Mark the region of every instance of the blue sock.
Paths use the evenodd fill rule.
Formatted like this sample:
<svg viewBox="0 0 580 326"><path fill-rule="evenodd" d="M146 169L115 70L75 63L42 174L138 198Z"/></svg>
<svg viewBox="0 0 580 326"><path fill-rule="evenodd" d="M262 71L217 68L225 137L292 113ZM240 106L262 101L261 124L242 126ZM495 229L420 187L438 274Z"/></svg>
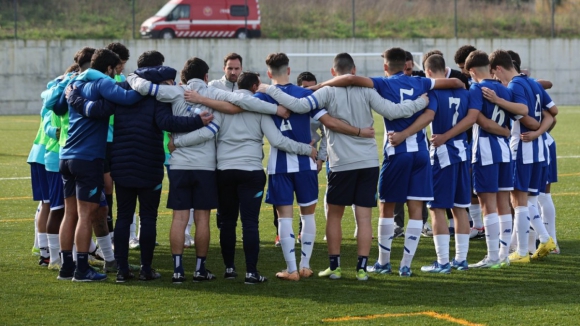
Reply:
<svg viewBox="0 0 580 326"><path fill-rule="evenodd" d="M184 275L184 269L182 263L182 255L175 255L175 254L171 256L173 256L174 268L174 273L178 273L182 275Z"/></svg>
<svg viewBox="0 0 580 326"><path fill-rule="evenodd" d="M361 269L362 269L365 271L366 271L368 259L368 256L358 256L357 268L356 269L357 271Z"/></svg>
<svg viewBox="0 0 580 326"><path fill-rule="evenodd" d="M205 275L206 271L205 265L206 257L200 257L198 256L196 260L196 272L198 272Z"/></svg>
<svg viewBox="0 0 580 326"><path fill-rule="evenodd" d="M77 270L82 273L85 272L86 272L89 267L88 262L88 252L80 253L82 252L77 252Z"/></svg>
<svg viewBox="0 0 580 326"><path fill-rule="evenodd" d="M329 255L330 267L331 270L336 270L339 266L340 268L340 255Z"/></svg>
<svg viewBox="0 0 580 326"><path fill-rule="evenodd" d="M63 265L62 266L63 270L68 270L66 271L74 270L75 268L75 264L73 260L73 258L72 251L61 251L61 257Z"/></svg>

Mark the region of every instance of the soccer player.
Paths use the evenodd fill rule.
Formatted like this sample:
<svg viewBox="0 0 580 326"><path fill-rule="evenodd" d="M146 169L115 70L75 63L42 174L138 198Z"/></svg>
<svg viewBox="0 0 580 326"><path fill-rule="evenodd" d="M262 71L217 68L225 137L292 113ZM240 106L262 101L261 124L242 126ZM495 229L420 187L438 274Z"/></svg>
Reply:
<svg viewBox="0 0 580 326"><path fill-rule="evenodd" d="M411 276L410 266L423 228L422 215L423 201L433 200L432 175L424 129L433 119L435 112L427 109L407 118L390 121L384 118L385 128L384 160L379 179L380 216L379 221L379 260L368 270L379 273L391 273L390 255L392 240L394 233L394 203L406 201L409 209L409 220L405 234L404 254L398 274L405 277ZM343 86L353 85L374 88L385 98L395 103L400 103L407 99L416 99L422 94L434 88L463 88L463 83L457 79L436 79L410 77L403 74L405 63L405 51L400 48L391 48L383 53L385 76L372 78L355 76L340 76L323 83L322 86Z"/></svg>
<svg viewBox="0 0 580 326"><path fill-rule="evenodd" d="M218 193L216 175L216 149L214 140L206 140L198 144L175 149L172 154L169 163L171 167L168 174L170 183L169 196L167 206L173 210L173 218L170 233L170 241L174 264L174 272L172 281L175 285L185 282L184 269L182 261L184 238L184 233L189 217L190 209L194 209L196 263L196 267L193 277L194 282L208 281L215 279L215 275L208 270L205 265L210 239L209 218L210 210L218 207ZM132 88L144 95L155 95L156 99L163 102L171 103L174 114L180 116L195 116L196 112L207 109L211 114L213 111L202 105L195 108L185 102L184 95L185 90L194 90L204 96L214 99L234 98L234 103L244 109L262 113L275 114L278 108L253 98L224 91L207 85L209 67L206 62L199 58L194 57L186 61L181 73L182 86L157 85L132 74L128 77L128 81ZM173 137L179 137L178 133Z"/></svg>
<svg viewBox="0 0 580 326"><path fill-rule="evenodd" d="M238 89L237 81L239 77L243 70L242 62L242 58L239 54L235 53L230 53L224 57L224 75L221 79L213 80L208 83L209 86L215 87L223 90L232 92Z"/></svg>
<svg viewBox="0 0 580 326"><path fill-rule="evenodd" d="M511 89L516 102L526 104L531 122L521 119L514 122L511 135L510 146L515 164L514 181L514 190L512 194L512 203L515 213L515 227L517 234L518 250L510 255L509 259L511 263L526 263L530 261L528 254L528 236L530 224L540 236L540 245L534 254L533 258L540 258L546 255L556 247L552 238L548 235L544 225L539 216L531 215L528 206L534 206L534 202L528 203L528 192L536 193L542 184L542 167L545 163L545 146L537 139L527 142L522 141L521 134L547 125L546 130L553 122L553 117L548 111L542 100L543 95L530 86L530 82L535 82L522 75L518 74L513 65L512 60L508 53L502 50L497 50L491 53L489 57L491 69L491 73L503 83L509 83L507 88ZM487 94L486 98L495 103L497 96L493 94Z"/></svg>
<svg viewBox="0 0 580 326"><path fill-rule="evenodd" d="M470 53L476 50L475 46L469 45L462 45L456 52L454 56L454 60L457 65L461 71L466 77L470 81L471 77L469 73L465 68L465 62Z"/></svg>
<svg viewBox="0 0 580 326"><path fill-rule="evenodd" d="M128 263L128 249L131 222L135 211L136 200L139 199L140 207L140 230L141 268L139 279L145 281L157 279L161 275L151 268L156 239L156 222L161 190L164 156L162 143L163 139L162 129L174 132L186 132L201 128L211 121L212 116L206 112L194 117L173 117L170 105L156 101L154 98L148 97L131 106L105 106L99 101L94 104L81 98L75 103L76 97L70 96L69 102L74 102L75 108L90 117L106 117L112 113L116 115L115 129L114 133L115 139L112 149L111 173L116 181L116 193L118 204L118 216L116 225L117 235L115 239L115 257L118 263L117 282L121 283L134 278ZM164 61L163 55L157 51L148 51L139 56L136 74L155 83L173 85L176 74L174 69L162 66ZM129 89L128 82L118 84L124 88Z"/></svg>
<svg viewBox="0 0 580 326"><path fill-rule="evenodd" d="M447 90L433 90L429 92L429 103L427 107L435 112L435 116L431 124L432 133L430 151L432 167L434 200L427 203L431 213L433 229L433 237L437 259L431 266L422 266L421 271L432 273L450 273L452 265L461 268L466 265L466 261L469 244L469 224L465 208L470 205L470 182L466 132L475 122L480 111L473 109L468 109L468 92L464 89L451 89ZM427 78L446 78L446 72L445 61L441 55L433 54L425 61L424 66ZM445 213L445 209L452 209L455 228L456 257L451 265L449 257L449 248L450 236Z"/></svg>
<svg viewBox="0 0 580 326"><path fill-rule="evenodd" d="M65 208L65 216L60 231L60 239L63 264L59 273L59 279L73 279L73 281L98 281L106 279L106 275L98 273L88 266L89 245L93 226L97 237L106 237L110 240L106 223L106 219L101 219L98 213L103 186L103 161L105 157L108 121L91 119L84 117L77 111L69 106L69 136L61 154L60 169L64 182ZM130 105L142 98L137 92L123 90L117 86L112 78L115 73L115 68L120 60L116 54L106 48L95 51L91 61L91 68L77 77L73 83L80 89L82 95L88 99L93 100L104 98L116 103ZM76 270L72 259L73 236L77 249L77 259ZM112 248L102 248L104 252L109 249L112 254Z"/></svg>
<svg viewBox="0 0 580 326"><path fill-rule="evenodd" d="M355 205L355 216L360 229L357 238L358 251L357 278L362 281L369 279L366 269L372 238L371 217L372 207L376 207L376 186L378 179L378 159L375 139L360 138L336 132L331 129L328 134L329 152L329 166L328 187L326 198L328 205L327 236L330 267L317 275L338 280L341 276L340 257L341 235L341 220L346 206ZM283 105L291 109L318 108L325 107L336 118L355 126L372 126L374 122L371 109L389 119L408 117L423 109L426 103L425 96L414 102L407 102L403 104L395 104L383 98L372 89L360 87L329 87L320 89L308 97L299 99L288 96L280 88L269 86L266 93ZM346 53L340 53L334 59L333 67L331 71L334 76L356 74L356 68L352 57Z"/></svg>
<svg viewBox="0 0 580 326"><path fill-rule="evenodd" d="M508 254L511 239L512 221L511 210L509 204L509 192L513 190L513 166L510 153L507 129L510 124L510 119L527 115L527 107L520 103L512 103L512 93L498 81L492 78L490 71L490 64L488 56L485 52L477 50L470 53L465 63L465 68L471 75L473 83L469 91L469 108L479 110L481 114L474 128L473 155L472 164L474 189L479 199L484 214L483 223L485 230L487 249L487 255L480 262L467 266L471 268L500 268L502 263L509 266ZM489 89L494 91L501 99L498 104L492 103L484 98L482 89Z"/></svg>

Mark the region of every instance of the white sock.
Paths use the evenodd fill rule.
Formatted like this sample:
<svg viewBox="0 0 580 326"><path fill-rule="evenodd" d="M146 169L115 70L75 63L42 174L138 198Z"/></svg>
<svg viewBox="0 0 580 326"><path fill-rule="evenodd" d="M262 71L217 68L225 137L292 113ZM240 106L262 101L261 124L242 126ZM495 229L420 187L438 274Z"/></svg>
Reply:
<svg viewBox="0 0 580 326"><path fill-rule="evenodd" d="M77 261L77 253L76 246L77 245L73 244L72 253L74 263L75 262Z"/></svg>
<svg viewBox="0 0 580 326"><path fill-rule="evenodd" d="M354 238L356 238L358 234L358 226L356 218L356 214L355 210L356 206L353 204L351 206L353 213L354 223L355 225Z"/></svg>
<svg viewBox="0 0 580 326"><path fill-rule="evenodd" d="M97 237L97 242L103 254L105 261L113 261L115 260L112 245L111 238L107 235L108 236L101 237Z"/></svg>
<svg viewBox="0 0 580 326"><path fill-rule="evenodd" d="M39 231L38 236L38 243L41 257L49 257L48 241L47 237L47 233L40 233Z"/></svg>
<svg viewBox="0 0 580 326"><path fill-rule="evenodd" d="M499 258L499 245L500 227L498 215L497 213L493 213L485 216L483 221L485 229L486 237L486 241L488 253L488 259L496 262Z"/></svg>
<svg viewBox="0 0 580 326"><path fill-rule="evenodd" d="M529 196L528 200L528 204L529 214L531 220L530 222L532 226L538 235L541 243L546 243L549 239L549 235L547 231L543 221L540 216L539 211L537 207L537 203L538 197L536 196Z"/></svg>
<svg viewBox="0 0 580 326"><path fill-rule="evenodd" d="M379 255L378 260L379 264L384 265L390 262L390 258L392 242L394 235L394 227L395 229L394 221L394 217L388 217L386 218L380 217L378 221L378 237Z"/></svg>
<svg viewBox="0 0 580 326"><path fill-rule="evenodd" d="M435 249L437 257L437 262L441 265L443 265L449 263L449 248L450 236L449 234L445 234L443 235L434 235L433 238L435 246Z"/></svg>
<svg viewBox="0 0 580 326"><path fill-rule="evenodd" d="M537 248L536 243L537 237L537 233L535 230L531 229L528 235L528 252L532 254L535 253L535 252Z"/></svg>
<svg viewBox="0 0 580 326"><path fill-rule="evenodd" d="M524 256L528 254L528 235L530 227L530 223L528 207L520 206L514 208L515 216L515 224L517 243L517 251L520 256Z"/></svg>
<svg viewBox="0 0 580 326"><path fill-rule="evenodd" d="M512 214L507 214L505 215L499 215L500 230L500 234L499 239L500 245L499 256L501 260L505 259L509 254L510 247L512 238Z"/></svg>
<svg viewBox="0 0 580 326"><path fill-rule="evenodd" d="M473 223L473 227L480 229L484 226L483 225L481 213L481 208L479 204L471 204L469 211L470 218L472 219Z"/></svg>
<svg viewBox="0 0 580 326"><path fill-rule="evenodd" d="M94 252L97 248L97 246L92 238L91 238L89 247L89 251L90 253Z"/></svg>
<svg viewBox="0 0 580 326"><path fill-rule="evenodd" d="M454 219L450 219L449 222L449 228L454 228Z"/></svg>
<svg viewBox="0 0 580 326"><path fill-rule="evenodd" d="M38 228L37 223L40 212L42 205L42 201L40 201L36 211L35 214L34 221L34 225L35 229L34 230L34 242L33 247L35 248L39 248L38 241Z"/></svg>
<svg viewBox="0 0 580 326"><path fill-rule="evenodd" d="M469 234L460 234L456 233L455 236L455 251L456 249L455 257L455 261L459 262L459 263L465 260L466 260L468 251L469 249Z"/></svg>
<svg viewBox="0 0 580 326"><path fill-rule="evenodd" d="M191 229L193 224L194 218L193 219L194 214L194 210L192 209L191 208L190 213L188 223L185 230L185 234L191 236Z"/></svg>
<svg viewBox="0 0 580 326"><path fill-rule="evenodd" d="M415 253L421 236L421 232L423 227L423 220L412 220L410 219L407 224L407 227L405 231L404 252L403 257L401 261L401 267L406 266L410 268Z"/></svg>
<svg viewBox="0 0 580 326"><path fill-rule="evenodd" d="M517 250L518 243L517 238L517 225L515 222L515 218L514 220L512 234L511 238L510 249L512 252Z"/></svg>
<svg viewBox="0 0 580 326"><path fill-rule="evenodd" d="M556 230L555 221L556 217L556 213L555 206L553 202L551 194L540 193L538 198L538 202L540 209L542 219L547 230L549 235L553 238L553 240L557 245Z"/></svg>
<svg viewBox="0 0 580 326"><path fill-rule="evenodd" d="M284 257L287 264L287 272L291 273L297 270L295 252L295 238L292 225L292 217L279 217L278 222L278 227L280 238L280 242Z"/></svg>
<svg viewBox="0 0 580 326"><path fill-rule="evenodd" d="M59 240L59 234L47 234L48 245L49 249L50 258L50 262L53 263L59 260L60 245Z"/></svg>
<svg viewBox="0 0 580 326"><path fill-rule="evenodd" d="M133 219L133 221L131 225L130 226L130 235L129 239L137 238L136 231L136 214L134 214Z"/></svg>
<svg viewBox="0 0 580 326"><path fill-rule="evenodd" d="M313 213L308 215L300 215L302 223L301 244L301 255L300 268L310 268L310 259L312 255L313 248L316 235L316 228L315 217Z"/></svg>

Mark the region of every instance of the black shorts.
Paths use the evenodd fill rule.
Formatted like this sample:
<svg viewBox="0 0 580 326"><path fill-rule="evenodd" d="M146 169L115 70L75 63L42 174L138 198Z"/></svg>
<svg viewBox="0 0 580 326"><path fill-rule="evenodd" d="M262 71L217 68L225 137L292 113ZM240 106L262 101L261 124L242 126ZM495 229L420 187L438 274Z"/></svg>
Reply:
<svg viewBox="0 0 580 326"><path fill-rule="evenodd" d="M104 166L104 173L110 173L111 171L111 160L112 154L111 156L112 150L112 142L107 142L105 155Z"/></svg>
<svg viewBox="0 0 580 326"><path fill-rule="evenodd" d="M66 198L74 196L79 200L100 204L104 186L103 171L103 159L98 159L91 161L76 159L61 159L59 168L64 182L64 197Z"/></svg>
<svg viewBox="0 0 580 326"><path fill-rule="evenodd" d="M217 180L215 171L199 170L177 170L171 169L168 171L169 181L169 191L167 204L167 208L175 210L187 210L192 209L207 210L216 209L218 206L218 201Z"/></svg>
<svg viewBox="0 0 580 326"><path fill-rule="evenodd" d="M377 185L379 177L379 167L369 168L337 172L330 171L328 175L328 185L326 199L328 204L343 206L349 206L354 205L362 207L377 207Z"/></svg>

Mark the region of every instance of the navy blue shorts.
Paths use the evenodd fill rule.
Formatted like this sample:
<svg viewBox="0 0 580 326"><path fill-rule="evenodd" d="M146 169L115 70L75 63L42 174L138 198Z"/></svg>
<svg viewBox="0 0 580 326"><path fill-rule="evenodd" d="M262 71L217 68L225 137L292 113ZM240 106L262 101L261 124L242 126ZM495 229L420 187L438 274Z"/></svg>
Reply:
<svg viewBox="0 0 580 326"><path fill-rule="evenodd" d="M537 162L528 164L524 164L516 161L514 165L515 165L514 174L514 188L520 191L535 193L538 192L542 184L545 184L546 180L543 176L545 174L545 170L546 162Z"/></svg>
<svg viewBox="0 0 580 326"><path fill-rule="evenodd" d="M167 208L175 210L188 210L192 209L201 210L209 210L218 208L218 201L217 178L216 171L200 170L184 170L168 169L169 183L169 191L167 204Z"/></svg>
<svg viewBox="0 0 580 326"><path fill-rule="evenodd" d="M432 170L430 161L429 152L425 151L401 153L394 155L388 156L383 162L379 178L379 198L381 202L393 203L400 202L405 202L409 200L424 201L429 201L434 199L433 194L433 185Z"/></svg>
<svg viewBox="0 0 580 326"><path fill-rule="evenodd" d="M379 171L378 167L336 172L330 172L328 176L328 186L326 196L326 200L328 204L343 206L349 206L354 205L362 207L377 207L377 184L379 176Z"/></svg>
<svg viewBox="0 0 580 326"><path fill-rule="evenodd" d="M271 174L268 178L268 188L266 198L266 203L272 204L277 206L292 205L294 201L294 194L296 195L296 199L299 206L304 207L317 203L318 199L318 176L317 171L309 170L292 173Z"/></svg>
<svg viewBox="0 0 580 326"><path fill-rule="evenodd" d="M552 141L552 144L548 146L549 153L550 159L548 171L548 183L555 183L558 181L557 170L557 164L556 147L556 143Z"/></svg>
<svg viewBox="0 0 580 326"><path fill-rule="evenodd" d="M34 163L30 163L31 173L31 178L33 198L34 201L43 201L43 203L50 203L50 197L49 184L46 170L44 164Z"/></svg>
<svg viewBox="0 0 580 326"><path fill-rule="evenodd" d="M104 186L103 171L103 159L98 159L91 161L76 159L60 159L60 172L64 181L64 198L75 196L79 200L100 204Z"/></svg>
<svg viewBox="0 0 580 326"><path fill-rule="evenodd" d="M475 193L496 193L500 191L512 191L514 188L514 175L513 162L505 163L498 163L482 166L479 161L472 165L473 185Z"/></svg>
<svg viewBox="0 0 580 326"><path fill-rule="evenodd" d="M64 208L64 187L62 175L58 172L47 172L47 176L49 181L50 205L50 210L58 210Z"/></svg>
<svg viewBox="0 0 580 326"><path fill-rule="evenodd" d="M434 200L427 203L428 208L446 208L461 207L465 208L470 206L471 202L471 190L469 170L470 165L468 161L464 161L446 166L445 168L441 169L439 165L432 165L434 183L433 184Z"/></svg>

